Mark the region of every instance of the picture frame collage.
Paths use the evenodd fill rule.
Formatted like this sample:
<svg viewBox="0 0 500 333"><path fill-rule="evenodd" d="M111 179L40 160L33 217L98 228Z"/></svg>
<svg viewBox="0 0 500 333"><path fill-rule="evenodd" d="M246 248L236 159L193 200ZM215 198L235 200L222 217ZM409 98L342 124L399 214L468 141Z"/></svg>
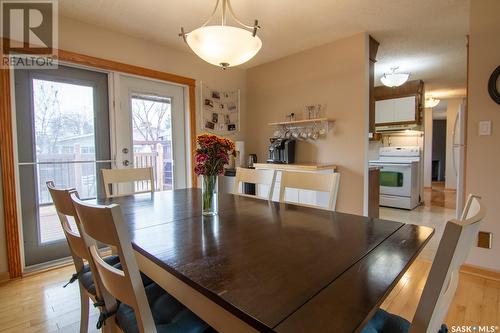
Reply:
<svg viewBox="0 0 500 333"><path fill-rule="evenodd" d="M202 129L213 133L226 134L239 132L240 126L240 90L226 91L214 90L205 85L202 85L201 100L202 120L201 127Z"/></svg>

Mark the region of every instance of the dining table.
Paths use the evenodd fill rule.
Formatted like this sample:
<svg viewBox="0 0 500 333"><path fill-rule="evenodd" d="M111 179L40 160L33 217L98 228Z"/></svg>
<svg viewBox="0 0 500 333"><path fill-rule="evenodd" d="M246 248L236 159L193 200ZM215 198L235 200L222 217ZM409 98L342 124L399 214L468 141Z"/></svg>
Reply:
<svg viewBox="0 0 500 333"><path fill-rule="evenodd" d="M202 215L201 189L189 188L138 194L101 200L100 204L120 204L140 270L217 331L222 333L267 332L359 332L374 314L432 236L435 230L427 227L291 204L287 204L225 193L218 193L218 214L214 216Z"/></svg>

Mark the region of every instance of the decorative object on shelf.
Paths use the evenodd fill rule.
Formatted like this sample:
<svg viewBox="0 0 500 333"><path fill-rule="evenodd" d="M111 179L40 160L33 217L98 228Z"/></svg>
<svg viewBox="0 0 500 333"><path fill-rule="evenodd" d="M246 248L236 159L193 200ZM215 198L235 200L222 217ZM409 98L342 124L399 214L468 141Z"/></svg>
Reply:
<svg viewBox="0 0 500 333"><path fill-rule="evenodd" d="M240 120L240 90L228 91L222 91L214 90L202 84L201 87L201 98L202 102L201 108L202 112L201 121L201 129L214 133L227 135L238 132L240 129L239 119Z"/></svg>
<svg viewBox="0 0 500 333"><path fill-rule="evenodd" d="M319 104L317 105L309 105L304 108L306 108L305 112L308 119L315 119L320 117L320 114L322 106Z"/></svg>
<svg viewBox="0 0 500 333"><path fill-rule="evenodd" d="M279 128L273 132L273 138L289 139L304 140L302 141L311 140L316 140L326 135L330 128L330 124L335 120L327 118L316 118L314 119L310 119L290 121L269 123L268 125L272 126L276 126Z"/></svg>
<svg viewBox="0 0 500 333"><path fill-rule="evenodd" d="M220 66L224 69L244 63L251 59L258 53L262 46L262 42L257 35L257 31L261 28L258 24L258 20L254 20L254 26L246 25L237 18L232 8L230 0L217 0L215 7L210 16L200 27L190 32L185 32L183 26L179 35L200 58L213 65ZM222 3L221 8L221 25L207 25L215 16L218 10L220 1ZM227 26L227 13L241 27Z"/></svg>
<svg viewBox="0 0 500 333"><path fill-rule="evenodd" d="M440 102L440 100L433 97L427 97L425 101L425 108L432 108L437 106Z"/></svg>
<svg viewBox="0 0 500 333"><path fill-rule="evenodd" d="M498 66L492 73L489 79L488 86L488 91L491 98L498 104L500 104L500 66Z"/></svg>
<svg viewBox="0 0 500 333"><path fill-rule="evenodd" d="M218 176L224 174L224 165L228 163L230 154L235 156L235 145L233 141L210 134L202 134L197 137L197 148L195 154L195 165L194 170L197 176L202 176L202 214L206 216L215 216L218 212Z"/></svg>
<svg viewBox="0 0 500 333"><path fill-rule="evenodd" d="M409 78L410 77L410 73L399 73L395 71L397 71L399 67L392 67L390 73L386 73L381 77L381 81L385 86L390 87L397 87L403 85Z"/></svg>

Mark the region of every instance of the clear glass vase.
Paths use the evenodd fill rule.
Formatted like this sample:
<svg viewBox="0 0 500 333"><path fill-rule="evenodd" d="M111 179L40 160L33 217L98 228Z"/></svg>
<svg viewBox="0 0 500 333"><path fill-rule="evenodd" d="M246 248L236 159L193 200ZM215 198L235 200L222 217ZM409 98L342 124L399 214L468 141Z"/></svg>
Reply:
<svg viewBox="0 0 500 333"><path fill-rule="evenodd" d="M202 214L206 216L212 216L217 215L218 211L218 176L214 175L202 175Z"/></svg>

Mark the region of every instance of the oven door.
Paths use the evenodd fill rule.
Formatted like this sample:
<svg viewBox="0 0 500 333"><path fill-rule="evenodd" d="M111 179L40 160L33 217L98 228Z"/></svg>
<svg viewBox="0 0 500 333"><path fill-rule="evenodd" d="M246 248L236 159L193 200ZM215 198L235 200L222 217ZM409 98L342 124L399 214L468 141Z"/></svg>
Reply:
<svg viewBox="0 0 500 333"><path fill-rule="evenodd" d="M380 171L380 195L386 195L411 197L411 180L412 164L378 163L372 165L382 166L382 169Z"/></svg>

